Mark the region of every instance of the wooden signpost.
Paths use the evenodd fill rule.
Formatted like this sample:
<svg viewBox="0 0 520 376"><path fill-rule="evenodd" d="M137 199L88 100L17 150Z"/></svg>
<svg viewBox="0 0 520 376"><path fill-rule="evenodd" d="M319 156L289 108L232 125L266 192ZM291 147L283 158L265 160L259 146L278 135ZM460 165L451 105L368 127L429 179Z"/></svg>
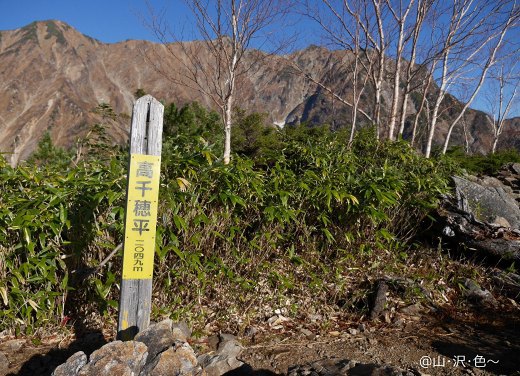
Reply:
<svg viewBox="0 0 520 376"><path fill-rule="evenodd" d="M122 278L119 311L118 329L117 338L123 340L132 340L137 333L147 328L150 320L152 284L158 199L164 106L149 94L136 100L133 110L130 139L130 160L128 172L128 179Z"/></svg>

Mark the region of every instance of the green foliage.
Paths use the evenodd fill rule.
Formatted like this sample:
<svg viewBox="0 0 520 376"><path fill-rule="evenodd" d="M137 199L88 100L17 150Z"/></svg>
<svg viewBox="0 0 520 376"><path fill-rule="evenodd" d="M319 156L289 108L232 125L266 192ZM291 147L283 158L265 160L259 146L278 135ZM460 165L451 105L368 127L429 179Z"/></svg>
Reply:
<svg viewBox="0 0 520 376"><path fill-rule="evenodd" d="M145 90L141 88L139 88L134 92L134 96L137 100L138 99L146 95L147 94Z"/></svg>
<svg viewBox="0 0 520 376"><path fill-rule="evenodd" d="M0 327L5 328L15 325L29 333L36 328L48 326L57 326L63 317L71 285L71 274L83 265L92 265L99 261L94 257L101 247L114 242L115 238L120 236L122 214L122 208L113 205L121 205L123 197L123 168L115 162L109 166L94 163L70 169L63 168L36 168L31 165L12 168L1 158L0 163L0 201L2 205L0 211L0 240L1 262L0 289L6 295L0 315ZM91 251L85 253L86 246Z"/></svg>
<svg viewBox="0 0 520 376"><path fill-rule="evenodd" d="M53 143L49 132L46 132L39 142L36 150L27 161L28 164L41 167L58 169L63 170L67 168L71 162L72 154L59 147L56 147Z"/></svg>
<svg viewBox="0 0 520 376"><path fill-rule="evenodd" d="M508 163L520 163L520 153L517 149L501 150L493 154L483 155L479 154L467 155L461 147L457 147L449 150L446 155L446 159L466 170L467 172L475 174L496 174L502 167Z"/></svg>
<svg viewBox="0 0 520 376"><path fill-rule="evenodd" d="M421 221L437 203L438 196L447 190L446 180L453 168L443 160L429 160L420 156L405 142L377 142L372 130L361 131L349 149L347 134L330 132L327 127L314 128L296 127L277 131L264 126L265 117L238 112L234 142L238 152L230 165L218 162L219 149L208 141L220 126L218 115L207 111L195 103L178 110L173 104L166 109L154 278L154 314L175 317L193 312L215 312L220 319L237 311L250 310L259 315L261 305L288 302L295 310L301 296L312 294L312 303L318 307L333 296L345 296L349 287L345 282L351 271L361 266L382 272L407 262L407 243L419 229ZM0 239L3 268L0 277L0 291L4 310L0 314L0 329L10 326L29 328L57 325L65 313L79 321L77 307L82 307L82 315L92 312L114 315L122 257L115 257L101 272L83 282L82 272L96 267L123 238L126 154L114 150L100 160L92 149L103 145L103 138L97 138L100 144L85 142L87 158L67 168L42 169L33 164L12 169L0 159Z"/></svg>
<svg viewBox="0 0 520 376"><path fill-rule="evenodd" d="M267 114L254 113L252 114L246 114L245 110L235 109L234 120L231 143L233 152L239 155L254 159L258 164L269 163L275 160L281 151L282 147L282 141L278 129L274 126L267 123Z"/></svg>
<svg viewBox="0 0 520 376"><path fill-rule="evenodd" d="M115 120L117 117L117 115L113 109L110 105L104 102L102 102L92 110L93 112L102 116L103 120Z"/></svg>
<svg viewBox="0 0 520 376"><path fill-rule="evenodd" d="M173 102L165 107L164 116L163 134L167 137L177 137L177 142L191 142L194 137L201 137L205 139L212 139L217 145L222 138L221 133L221 124L220 117L216 112L207 110L195 101L186 105L179 110Z"/></svg>

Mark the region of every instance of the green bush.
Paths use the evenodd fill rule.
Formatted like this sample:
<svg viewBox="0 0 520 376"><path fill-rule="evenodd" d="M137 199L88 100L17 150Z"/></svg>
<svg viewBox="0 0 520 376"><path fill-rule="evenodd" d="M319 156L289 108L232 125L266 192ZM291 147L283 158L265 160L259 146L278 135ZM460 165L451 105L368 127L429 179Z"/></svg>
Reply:
<svg viewBox="0 0 520 376"><path fill-rule="evenodd" d="M121 238L123 214L122 204L124 199L124 171L122 165L115 159L108 165L96 163L83 164L74 168L62 168L61 161L41 168L30 165L11 168L2 157L0 161L0 243L1 261L0 290L4 299L0 319L0 328L16 326L30 333L35 328L58 325L64 317L68 296L73 285L74 273L78 273L91 266L95 266L109 247L114 247Z"/></svg>
<svg viewBox="0 0 520 376"><path fill-rule="evenodd" d="M39 142L36 150L27 161L28 164L34 165L40 167L51 166L54 168L65 169L69 166L72 157L72 153L66 151L62 148L56 147L53 143L49 132L46 132Z"/></svg>
<svg viewBox="0 0 520 376"><path fill-rule="evenodd" d="M296 309L306 295L317 310L333 296L346 296L346 281L352 270L364 265L382 272L398 266L384 260L394 257L402 258L421 221L437 203L439 194L447 191L446 181L453 168L443 160L424 159L405 142L377 142L371 130L360 131L350 149L345 134L330 132L326 127L310 129L305 127L288 128L279 132L277 142L264 142L275 136L255 129L263 117L242 115L235 142L243 148L227 166L218 161L219 146L209 141L213 116L196 110L182 132L167 132L163 143L162 168L154 277L154 316L182 317L189 320L223 319L239 312L261 317L263 305L288 304ZM92 311L114 318L122 258L117 257L84 282L81 273L96 267L121 240L123 232L126 154L116 152L98 161L93 155L76 166L48 166L44 169L34 165L10 168L3 158L0 162L0 239L2 270L0 285L4 308L0 315L0 329L15 326L30 332L32 328L58 325L66 314L76 320ZM180 127L182 116L172 108L171 115L176 120L168 127Z"/></svg>
<svg viewBox="0 0 520 376"><path fill-rule="evenodd" d="M466 170L467 172L475 174L496 174L502 167L508 163L520 163L520 155L519 151L515 149L505 150L501 150L493 154L483 155L479 154L467 155L461 147L457 147L447 151L446 158L450 160L455 164Z"/></svg>

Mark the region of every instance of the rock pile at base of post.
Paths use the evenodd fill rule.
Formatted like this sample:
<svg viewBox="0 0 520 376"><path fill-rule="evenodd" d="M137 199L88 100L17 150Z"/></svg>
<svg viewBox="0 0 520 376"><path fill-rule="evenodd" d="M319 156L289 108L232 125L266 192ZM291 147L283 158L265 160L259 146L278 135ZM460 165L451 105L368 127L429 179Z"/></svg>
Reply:
<svg viewBox="0 0 520 376"><path fill-rule="evenodd" d="M134 340L125 342L119 341L114 341L105 345L92 353L89 357L82 351L73 354L66 362L55 369L51 376L164 376L168 375L189 376L217 376L241 367L245 364L237 359L242 349L241 345L233 338L223 338L214 352L198 356L187 341L191 335L189 328L183 323L176 323L168 319L151 326L136 336Z"/></svg>

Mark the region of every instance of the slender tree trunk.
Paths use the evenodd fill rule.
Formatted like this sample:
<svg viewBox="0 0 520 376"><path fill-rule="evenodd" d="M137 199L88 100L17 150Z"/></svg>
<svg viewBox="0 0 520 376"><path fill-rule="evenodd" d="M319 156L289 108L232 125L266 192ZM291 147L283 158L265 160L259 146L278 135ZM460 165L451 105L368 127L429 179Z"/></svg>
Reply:
<svg viewBox="0 0 520 376"><path fill-rule="evenodd" d="M377 132L377 139L379 140L380 138L381 124L381 100L382 82L382 78L384 70L384 66L381 66L375 86L375 99L374 118L376 126Z"/></svg>
<svg viewBox="0 0 520 376"><path fill-rule="evenodd" d="M394 90L391 108L389 130L388 137L390 140L394 140L395 126L397 121L400 90L401 70L402 58L405 41L405 24L409 13L413 6L415 0L410 0L404 14L402 14L400 9L398 15L390 5L390 2L387 3L390 9L390 10L399 26L399 33L396 51L396 65L394 79Z"/></svg>
<svg viewBox="0 0 520 376"><path fill-rule="evenodd" d="M240 2L238 10L234 1L231 2L232 8L231 20L233 33L232 34L232 55L231 62L228 69L227 96L225 102L225 124L224 128L225 138L224 146L223 163L226 165L230 163L231 155L231 141L232 119L232 111L234 102L236 74L238 59L239 48L240 48L238 39L239 37L237 14L240 10Z"/></svg>
<svg viewBox="0 0 520 376"><path fill-rule="evenodd" d="M406 120L407 104L409 96L409 85L407 84L405 88L405 92L403 96L403 101L401 107L400 119L399 124L400 125L398 134L402 137L403 136Z"/></svg>
<svg viewBox="0 0 520 376"><path fill-rule="evenodd" d="M436 103L433 110L431 124L430 123L430 128L428 133L427 146L426 144L425 156L426 158L430 158L431 154L431 150L437 122L440 101L437 99Z"/></svg>
<svg viewBox="0 0 520 376"><path fill-rule="evenodd" d="M417 47L420 34L425 16L430 6L425 0L419 0L417 6L417 12L415 24L413 30L413 34L410 59L407 65L406 76L406 81L400 113L400 121L399 134L402 138L404 132L407 110L408 101L410 93L412 76L417 54Z"/></svg>
<svg viewBox="0 0 520 376"><path fill-rule="evenodd" d="M225 136L224 145L223 161L226 165L230 163L231 151L231 137L232 115L232 111L233 97L231 94L226 101L226 106L224 116L225 121L224 128L224 132Z"/></svg>
<svg viewBox="0 0 520 376"><path fill-rule="evenodd" d="M424 85L423 94L421 100L421 102L419 108L416 113L412 130L412 134L411 141L412 146L415 144L416 136L421 113L423 110L426 103L427 107L426 112L428 118L429 116L429 111L430 109L428 103L427 97L429 88L432 81L432 74L429 74L427 81Z"/></svg>
<svg viewBox="0 0 520 376"><path fill-rule="evenodd" d="M359 46L358 29L356 28L357 34L356 32L355 54L354 58L353 81L353 105L351 109L351 128L348 146L350 148L353 142L354 137L356 129L358 104L359 104L359 99L357 90L358 80L358 68L359 60L358 62L359 56Z"/></svg>
<svg viewBox="0 0 520 376"><path fill-rule="evenodd" d="M360 97L361 96L357 97L354 97L352 109L352 125L350 133L349 141L348 145L349 149L353 142L356 129L357 121L357 114Z"/></svg>
<svg viewBox="0 0 520 376"><path fill-rule="evenodd" d="M470 152L469 133L467 127L467 123L465 117L462 120L463 129L465 140L465 147L464 149L467 154Z"/></svg>
<svg viewBox="0 0 520 376"><path fill-rule="evenodd" d="M448 63L450 49L446 49L444 52L443 60L441 84L437 98L433 109L431 121L430 128L428 135L427 143L425 153L425 157L429 158L431 154L431 150L434 136L436 128L440 106L445 96L446 92L447 85Z"/></svg>
<svg viewBox="0 0 520 376"><path fill-rule="evenodd" d="M401 61L401 57L398 55L396 63L396 69L394 79L394 89L392 102L390 118L389 131L388 136L389 140L394 140L394 132L396 121L397 115L397 111L399 100L400 86L400 77Z"/></svg>
<svg viewBox="0 0 520 376"><path fill-rule="evenodd" d="M495 137L494 135L494 138L492 146L491 154L495 154L498 141L499 137L497 134Z"/></svg>
<svg viewBox="0 0 520 376"><path fill-rule="evenodd" d="M496 60L496 54L502 44L504 38L509 27L513 20L510 15L510 17L502 29L497 42L492 50L480 75L479 80L471 96L464 106L462 110L457 117L452 123L449 128L448 133L445 140L443 148L443 154L445 154L447 150L451 136L453 130L457 124L464 115L467 109L471 104L479 92L486 78L488 70L495 64Z"/></svg>
<svg viewBox="0 0 520 376"><path fill-rule="evenodd" d="M377 139L380 140L381 122L381 101L382 87L384 78L385 66L385 54L386 50L385 45L385 37L383 23L383 18L381 10L381 2L378 0L372 0L373 5L376 17L378 32L378 42L376 50L378 55L379 65L377 75L374 81L375 89L375 101L374 118L377 130Z"/></svg>

